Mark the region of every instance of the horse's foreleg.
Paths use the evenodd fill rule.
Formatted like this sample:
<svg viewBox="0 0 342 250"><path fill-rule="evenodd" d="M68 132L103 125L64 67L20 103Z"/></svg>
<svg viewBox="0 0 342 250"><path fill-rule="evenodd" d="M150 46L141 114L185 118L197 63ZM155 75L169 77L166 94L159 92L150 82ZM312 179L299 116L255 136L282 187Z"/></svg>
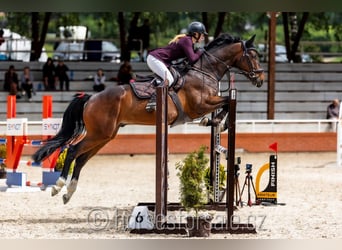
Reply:
<svg viewBox="0 0 342 250"><path fill-rule="evenodd" d="M224 105L223 107L222 105L222 110L217 114L215 116L212 120L207 117L202 118L202 120L200 122L200 126L218 126L222 121L224 119L228 112L228 105Z"/></svg>
<svg viewBox="0 0 342 250"><path fill-rule="evenodd" d="M223 106L221 111L214 117L212 121L212 125L217 126L220 124L227 114L228 112L228 108L224 106L226 106L227 105Z"/></svg>
<svg viewBox="0 0 342 250"><path fill-rule="evenodd" d="M70 182L67 187L67 193L63 195L63 203L66 204L70 199L76 190L77 188L78 180L73 178L72 178Z"/></svg>
<svg viewBox="0 0 342 250"><path fill-rule="evenodd" d="M64 179L64 178L60 176L56 182L56 185L52 186L51 193L52 196L54 196L58 194L61 190L65 184L66 183L66 179Z"/></svg>
<svg viewBox="0 0 342 250"><path fill-rule="evenodd" d="M53 186L51 190L51 195L54 196L58 194L66 183L71 164L75 157L75 155L74 146L72 145L68 148L64 163L62 171L60 176L56 183L57 184Z"/></svg>

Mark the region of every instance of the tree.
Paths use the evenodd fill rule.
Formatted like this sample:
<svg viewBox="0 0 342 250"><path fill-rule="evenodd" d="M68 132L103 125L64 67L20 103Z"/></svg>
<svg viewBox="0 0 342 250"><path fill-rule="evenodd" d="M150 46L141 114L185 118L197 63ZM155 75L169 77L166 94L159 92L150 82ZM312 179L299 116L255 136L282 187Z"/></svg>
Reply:
<svg viewBox="0 0 342 250"><path fill-rule="evenodd" d="M287 55L288 61L297 62L301 62L301 57L297 56L296 52L298 51L300 41L302 37L304 32L304 28L309 16L309 12L304 12L302 15L299 25L297 23L297 14L293 12L283 12L282 14L283 20L284 32L286 51L287 49ZM292 40L292 44L291 46L291 42Z"/></svg>
<svg viewBox="0 0 342 250"><path fill-rule="evenodd" d="M32 34L31 53L30 57L30 61L37 61L39 58L41 54L45 41L49 23L51 15L51 12L46 12L44 15L42 27L41 26L40 28L40 16L38 12L32 12L31 14ZM40 33L39 31L41 27L41 31Z"/></svg>

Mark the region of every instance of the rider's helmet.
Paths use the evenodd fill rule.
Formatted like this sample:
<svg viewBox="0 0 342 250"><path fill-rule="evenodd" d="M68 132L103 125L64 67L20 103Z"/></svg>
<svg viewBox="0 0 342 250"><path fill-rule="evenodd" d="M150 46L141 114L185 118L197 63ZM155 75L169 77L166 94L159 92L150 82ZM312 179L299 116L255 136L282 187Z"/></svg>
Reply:
<svg viewBox="0 0 342 250"><path fill-rule="evenodd" d="M190 23L188 27L188 34L192 36L193 36L195 32L206 35L208 35L207 31L206 33L206 29L205 26L200 22L197 21Z"/></svg>

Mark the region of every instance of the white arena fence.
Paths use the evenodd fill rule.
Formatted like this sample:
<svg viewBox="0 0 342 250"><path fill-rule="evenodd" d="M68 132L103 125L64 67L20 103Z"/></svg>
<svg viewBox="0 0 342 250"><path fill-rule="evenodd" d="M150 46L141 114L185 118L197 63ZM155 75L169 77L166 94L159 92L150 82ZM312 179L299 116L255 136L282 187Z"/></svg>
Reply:
<svg viewBox="0 0 342 250"><path fill-rule="evenodd" d="M309 133L322 133L331 131L332 123L336 123L337 131L337 165L342 167L342 109L341 107L339 119L334 121L325 119L285 120L236 120L236 133ZM169 129L170 134L210 133L210 127L203 127L198 125L199 121L176 126ZM119 129L119 134L151 134L155 133L155 126L128 125ZM43 121L27 121L28 130L26 135L41 135L42 131ZM0 137L6 136L6 131L7 121L0 121Z"/></svg>

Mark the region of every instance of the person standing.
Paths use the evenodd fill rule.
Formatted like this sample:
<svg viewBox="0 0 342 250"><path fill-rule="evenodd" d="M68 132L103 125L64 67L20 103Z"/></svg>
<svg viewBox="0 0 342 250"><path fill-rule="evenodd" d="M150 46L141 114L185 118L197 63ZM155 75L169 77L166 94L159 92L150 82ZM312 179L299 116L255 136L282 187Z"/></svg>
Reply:
<svg viewBox="0 0 342 250"><path fill-rule="evenodd" d="M59 60L57 65L55 69L55 75L56 77L59 81L60 91L63 91L64 85L65 82L65 90L68 91L69 91L69 82L70 82L68 74L69 68L65 65L64 61L60 60Z"/></svg>
<svg viewBox="0 0 342 250"><path fill-rule="evenodd" d="M332 120L334 121L330 123L330 129L335 132L336 130L336 120L340 119L339 118L340 103L338 99L334 99L331 104L328 105L327 109L327 113L326 118L330 120Z"/></svg>
<svg viewBox="0 0 342 250"><path fill-rule="evenodd" d="M141 61L145 61L147 56L147 51L149 50L150 44L150 32L151 34L149 19L145 19L142 26L139 27L139 34L142 41L142 50Z"/></svg>

